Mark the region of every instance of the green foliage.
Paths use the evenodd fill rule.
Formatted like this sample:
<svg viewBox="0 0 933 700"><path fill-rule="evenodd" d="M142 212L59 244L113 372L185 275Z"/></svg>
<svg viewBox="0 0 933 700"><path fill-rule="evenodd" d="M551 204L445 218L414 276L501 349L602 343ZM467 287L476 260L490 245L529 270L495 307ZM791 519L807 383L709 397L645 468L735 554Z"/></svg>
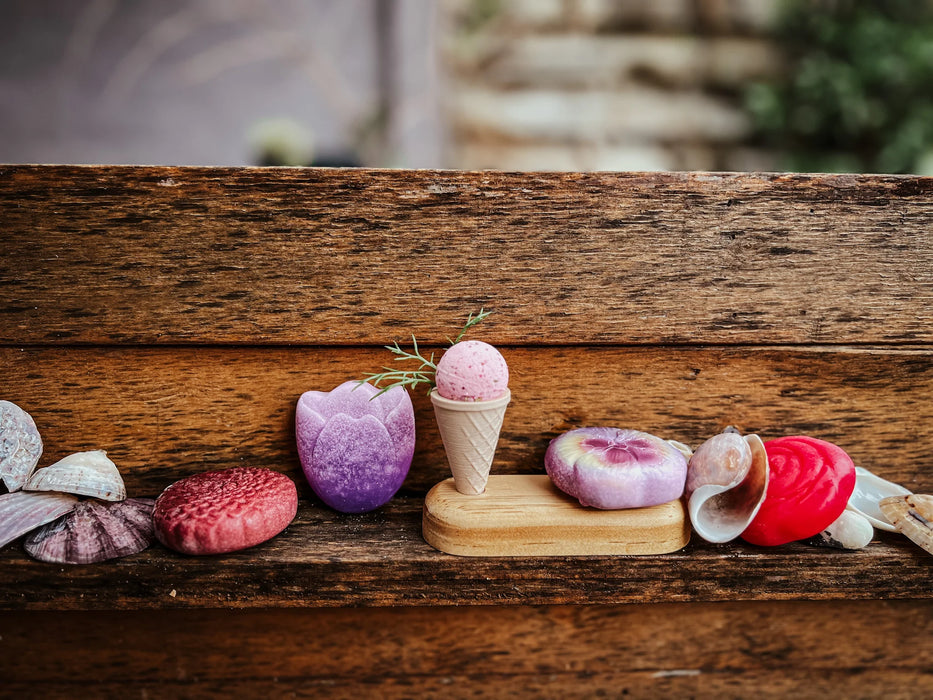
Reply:
<svg viewBox="0 0 933 700"><path fill-rule="evenodd" d="M467 34L472 34L481 31L487 24L495 19L502 11L500 0L474 0L464 7L463 6L459 24L461 31Z"/></svg>
<svg viewBox="0 0 933 700"><path fill-rule="evenodd" d="M786 2L775 33L790 63L785 77L776 83L752 85L746 93L746 104L752 115L761 143L784 154L786 168L795 171L914 172L928 162L933 151L933 2L926 0L791 0Z"/></svg>
<svg viewBox="0 0 933 700"><path fill-rule="evenodd" d="M434 361L434 353L428 359L421 354L416 338L412 334L413 351L409 352L402 349L396 341L392 346L384 346L396 356L395 361L415 361L419 363L418 368L401 370L383 366L383 372L370 374L364 380L359 380L358 385L371 381L377 388L384 382L389 382L374 398L397 386L405 388L412 387L422 384L427 384L429 390L435 386L435 374L437 367ZM458 335L452 341L448 336L447 341L452 345L461 341L468 330L488 317L492 312L481 309L475 317L471 312Z"/></svg>

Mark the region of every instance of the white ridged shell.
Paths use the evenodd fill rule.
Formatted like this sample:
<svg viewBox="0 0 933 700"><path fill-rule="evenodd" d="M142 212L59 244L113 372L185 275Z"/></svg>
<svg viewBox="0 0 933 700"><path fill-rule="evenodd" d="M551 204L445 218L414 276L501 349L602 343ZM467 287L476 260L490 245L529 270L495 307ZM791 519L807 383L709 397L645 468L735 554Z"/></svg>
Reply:
<svg viewBox="0 0 933 700"><path fill-rule="evenodd" d="M102 449L71 454L54 464L36 471L23 488L28 491L56 491L87 496L109 501L119 501L125 499L126 495L125 485L114 463L108 458Z"/></svg>
<svg viewBox="0 0 933 700"><path fill-rule="evenodd" d="M17 491L22 488L29 478L38 462L43 450L41 437L31 416L18 406L8 401L0 401L0 476L9 491Z"/></svg>
<svg viewBox="0 0 933 700"><path fill-rule="evenodd" d="M767 454L760 438L756 435L742 436L734 432L725 432L711 438L698 448L689 461L686 488L689 515L694 529L703 539L716 543L727 542L737 537L746 529L757 513L766 495L769 469Z"/></svg>
<svg viewBox="0 0 933 700"><path fill-rule="evenodd" d="M847 505L847 509L858 513L864 517L876 528L895 533L895 528L884 515L878 504L882 499L893 496L904 496L912 494L909 490L898 484L888 481L861 467L856 466L856 485Z"/></svg>

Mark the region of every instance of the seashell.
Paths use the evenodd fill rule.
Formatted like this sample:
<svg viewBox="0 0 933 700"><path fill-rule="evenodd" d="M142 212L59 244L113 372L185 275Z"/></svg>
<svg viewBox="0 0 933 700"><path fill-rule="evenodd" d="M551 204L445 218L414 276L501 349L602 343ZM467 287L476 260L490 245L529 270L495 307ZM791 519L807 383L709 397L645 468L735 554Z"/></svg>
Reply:
<svg viewBox="0 0 933 700"><path fill-rule="evenodd" d="M858 513L865 517L876 528L895 533L895 528L884 515L877 504L881 499L892 496L904 496L912 494L909 490L898 484L886 480L861 467L855 466L856 485L847 505L847 509Z"/></svg>
<svg viewBox="0 0 933 700"><path fill-rule="evenodd" d="M874 529L869 519L858 512L853 510L844 510L842 514L829 526L813 539L812 544L849 550L862 549L870 543L874 534Z"/></svg>
<svg viewBox="0 0 933 700"><path fill-rule="evenodd" d="M933 554L933 495L921 494L912 494L908 495L887 497L879 501L879 508L896 529L929 553Z"/></svg>
<svg viewBox="0 0 933 700"><path fill-rule="evenodd" d="M82 501L68 514L32 532L24 543L25 550L33 558L50 563L81 564L96 563L137 553L149 547L155 540L152 512L155 500L147 498L132 498L117 502L104 502L93 500Z"/></svg>
<svg viewBox="0 0 933 700"><path fill-rule="evenodd" d="M108 501L119 501L126 498L125 485L114 463L108 458L102 449L71 454L51 465L36 471L23 488L29 491L57 491L92 497Z"/></svg>
<svg viewBox="0 0 933 700"><path fill-rule="evenodd" d="M686 444L676 440L670 439L665 441L667 442L676 449L682 453L685 459L689 460L693 454L693 450Z"/></svg>
<svg viewBox="0 0 933 700"><path fill-rule="evenodd" d="M31 416L18 406L8 401L0 401L0 476L10 492L17 491L22 488L29 478L38 462L43 450L41 437Z"/></svg>
<svg viewBox="0 0 933 700"><path fill-rule="evenodd" d="M736 432L728 431L710 438L698 448L689 461L686 488L689 515L695 531L705 540L716 543L727 542L739 536L753 520L766 496L769 473L768 457L761 439L756 435L742 436Z"/></svg>
<svg viewBox="0 0 933 700"><path fill-rule="evenodd" d="M79 501L75 496L59 493L38 493L20 491L0 496L0 548L34 529L52 521L73 510Z"/></svg>

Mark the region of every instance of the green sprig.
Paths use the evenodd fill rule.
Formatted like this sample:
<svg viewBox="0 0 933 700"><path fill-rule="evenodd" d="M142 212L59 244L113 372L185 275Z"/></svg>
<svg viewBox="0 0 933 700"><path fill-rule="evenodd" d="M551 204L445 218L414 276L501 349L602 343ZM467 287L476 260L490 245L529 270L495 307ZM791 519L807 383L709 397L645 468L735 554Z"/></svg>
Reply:
<svg viewBox="0 0 933 700"><path fill-rule="evenodd" d="M376 387L381 389L373 399L398 386L405 387L413 387L423 384L428 384L429 390L435 387L435 377L437 366L434 360L434 352L428 358L421 354L417 340L412 334L413 351L409 352L400 347L397 341L393 345L383 346L395 355L395 361L414 361L420 363L416 369L394 369L390 367L383 367L384 372L372 373L356 383L359 385L370 382ZM471 328L486 318L492 313L481 308L477 315L470 314L464 326L454 340L447 337L448 342L453 345L459 342ZM384 382L390 382L384 387L379 386Z"/></svg>
<svg viewBox="0 0 933 700"><path fill-rule="evenodd" d="M449 337L447 339L451 345L455 344L461 340L468 330L482 321L492 313L491 311L485 311L482 307L475 318L471 312L463 328L455 339L452 342Z"/></svg>

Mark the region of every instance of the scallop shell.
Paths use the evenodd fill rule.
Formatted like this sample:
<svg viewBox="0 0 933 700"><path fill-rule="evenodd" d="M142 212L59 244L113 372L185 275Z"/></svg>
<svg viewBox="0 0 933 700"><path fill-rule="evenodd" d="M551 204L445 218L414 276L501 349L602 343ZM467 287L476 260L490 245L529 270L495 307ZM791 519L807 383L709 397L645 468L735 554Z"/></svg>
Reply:
<svg viewBox="0 0 933 700"><path fill-rule="evenodd" d="M96 563L136 553L145 549L153 543L155 538L152 514L154 499L133 498L114 503L109 503L92 500L83 501L77 505L71 513L34 531L25 541L24 548L29 555L39 560L52 563L77 564Z"/></svg>
<svg viewBox="0 0 933 700"><path fill-rule="evenodd" d="M60 493L36 493L20 491L0 496L0 548L24 534L56 519L74 509L78 502L77 497Z"/></svg>
<svg viewBox="0 0 933 700"><path fill-rule="evenodd" d="M37 470L23 488L29 491L57 491L87 496L109 501L119 501L125 499L126 495L125 485L114 463L108 458L102 449L93 451L74 453L47 467Z"/></svg>
<svg viewBox="0 0 933 700"><path fill-rule="evenodd" d="M842 514L828 527L813 539L814 544L849 550L862 549L870 543L874 534L874 529L868 518L854 510L844 510Z"/></svg>
<svg viewBox="0 0 933 700"><path fill-rule="evenodd" d="M10 492L20 490L28 480L40 458L43 448L41 437L31 416L18 406L8 401L0 401L0 476Z"/></svg>
<svg viewBox="0 0 933 700"><path fill-rule="evenodd" d="M767 454L760 438L756 435L743 436L729 430L711 438L698 448L689 461L686 488L688 510L694 530L705 540L716 543L726 542L738 537L755 517L766 495L769 471Z"/></svg>
<svg viewBox="0 0 933 700"><path fill-rule="evenodd" d="M921 494L909 494L911 495L889 497L882 499L879 503L879 507L887 519L893 524L895 528L929 553L933 554L933 495Z"/></svg>
<svg viewBox="0 0 933 700"><path fill-rule="evenodd" d="M856 485L847 505L847 510L854 511L865 517L876 528L895 533L895 528L884 515L878 505L881 499L892 496L904 496L912 494L909 490L898 484L888 481L861 467L856 466Z"/></svg>

